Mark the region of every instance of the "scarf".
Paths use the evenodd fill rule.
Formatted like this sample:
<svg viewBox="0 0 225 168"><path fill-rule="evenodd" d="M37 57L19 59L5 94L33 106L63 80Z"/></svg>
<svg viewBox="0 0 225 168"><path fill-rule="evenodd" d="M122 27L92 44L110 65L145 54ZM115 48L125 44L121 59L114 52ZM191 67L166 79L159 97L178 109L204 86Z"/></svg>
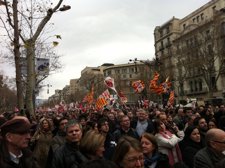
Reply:
<svg viewBox="0 0 225 168"><path fill-rule="evenodd" d="M172 149L168 149L168 156L170 165L174 165L175 161L174 159L174 155ZM167 130L163 132L160 132L160 133L165 139L169 139L173 136L171 132ZM175 146L177 156L178 160L178 161L182 161L182 155L178 144L178 142Z"/></svg>
<svg viewBox="0 0 225 168"><path fill-rule="evenodd" d="M156 153L150 158L146 156L145 155L144 162L144 166L147 167L151 165L157 161L158 161L159 157L160 157L159 153Z"/></svg>

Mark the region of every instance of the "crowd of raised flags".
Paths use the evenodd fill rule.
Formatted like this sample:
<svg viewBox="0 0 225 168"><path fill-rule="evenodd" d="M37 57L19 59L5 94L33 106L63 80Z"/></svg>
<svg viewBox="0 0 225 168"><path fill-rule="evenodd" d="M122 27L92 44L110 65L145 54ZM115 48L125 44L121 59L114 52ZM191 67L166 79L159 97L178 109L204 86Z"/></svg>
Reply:
<svg viewBox="0 0 225 168"><path fill-rule="evenodd" d="M125 105L128 101L128 99L123 92L123 91L119 90L117 91L115 86L114 79L111 77L106 77L104 81L104 83L107 88L103 93L98 96L96 100L94 98L94 84L91 85L91 89L90 90L84 97L82 103L71 103L70 105L66 105L66 104L62 102L58 105L54 106L56 107L52 109L47 109L47 111L55 111L62 112L68 110L73 110L80 109L84 111L87 109L102 110L104 107L109 106L113 107L116 103L117 106L121 105ZM172 85L168 77L166 78L164 82L160 83L159 82L159 73L155 72L152 80L149 81L149 89L150 91L159 95L164 94L168 94L169 96L167 103L168 106L173 106L174 104L174 92L171 88ZM133 81L131 85L134 90L135 94L139 94L143 92L145 90L143 89L148 89L146 84L141 80L136 80L138 81ZM148 106L150 101L148 100L143 100L143 102L144 106Z"/></svg>

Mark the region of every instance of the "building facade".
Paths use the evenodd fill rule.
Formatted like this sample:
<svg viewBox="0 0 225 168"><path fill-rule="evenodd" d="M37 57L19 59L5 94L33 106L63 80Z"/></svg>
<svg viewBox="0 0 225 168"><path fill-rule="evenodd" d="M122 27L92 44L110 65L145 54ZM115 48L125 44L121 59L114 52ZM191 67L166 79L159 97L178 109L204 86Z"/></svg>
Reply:
<svg viewBox="0 0 225 168"><path fill-rule="evenodd" d="M225 53L223 47L225 43L224 37L225 33L225 0L213 0L194 11L185 17L180 19L174 17L161 26L157 26L154 31L155 39L155 53L162 63L160 73L163 76L170 76L174 86L177 101L188 98L198 98L198 100L203 100L209 97L222 97L223 95L225 83L224 76L224 61Z"/></svg>

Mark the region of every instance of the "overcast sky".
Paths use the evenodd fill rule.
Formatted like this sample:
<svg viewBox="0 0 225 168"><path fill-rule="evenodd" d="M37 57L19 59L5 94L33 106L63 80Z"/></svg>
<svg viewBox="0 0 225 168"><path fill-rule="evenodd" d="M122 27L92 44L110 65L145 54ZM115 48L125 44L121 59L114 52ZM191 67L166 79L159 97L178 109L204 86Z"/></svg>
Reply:
<svg viewBox="0 0 225 168"><path fill-rule="evenodd" d="M61 60L64 67L59 73L52 75L46 79L45 84L49 84L53 86L49 89L50 93L48 95L46 87L39 96L39 98L46 98L54 93L54 89L63 89L64 86L69 84L70 79L79 78L83 69L87 66L90 67L96 67L101 65L104 63L110 63L119 64L128 63L130 59L138 58L139 59L152 59L154 56L154 28L163 24L174 16L181 19L208 2L210 0L64 0L64 4L68 4L71 6L71 10L54 15L51 21L55 25L54 29L55 34L60 34L62 38L59 45L56 49L58 54L62 55ZM3 70L6 75L8 70Z"/></svg>

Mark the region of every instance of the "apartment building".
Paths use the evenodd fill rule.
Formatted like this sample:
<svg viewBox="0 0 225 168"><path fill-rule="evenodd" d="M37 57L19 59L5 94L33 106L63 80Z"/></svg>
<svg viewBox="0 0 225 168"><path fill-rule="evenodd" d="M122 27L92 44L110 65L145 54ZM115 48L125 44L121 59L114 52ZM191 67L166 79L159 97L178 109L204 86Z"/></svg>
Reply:
<svg viewBox="0 0 225 168"><path fill-rule="evenodd" d="M224 61L225 53L223 47L225 43L225 0L212 0L183 18L181 19L174 17L160 26L157 26L154 31L155 43L155 51L156 57L163 63L160 67L160 74L163 76L170 76L170 78L173 82L177 100L189 98L198 98L199 100L203 100L208 97L222 97L223 95L225 84L224 73L225 75Z"/></svg>
<svg viewBox="0 0 225 168"><path fill-rule="evenodd" d="M117 90L118 91L122 91L128 99L128 104L131 103L136 103L137 101L138 100L148 96L148 99L150 95L149 92L149 87L148 89L150 79L153 75L153 71L152 67L147 65L143 62L134 62L136 63L120 64L111 66L104 68L103 73L104 71L104 77L110 76L110 77L114 78L115 86ZM144 92L140 93L135 93L134 89L132 87L132 82L137 81L137 80L141 80L145 83L146 89Z"/></svg>

